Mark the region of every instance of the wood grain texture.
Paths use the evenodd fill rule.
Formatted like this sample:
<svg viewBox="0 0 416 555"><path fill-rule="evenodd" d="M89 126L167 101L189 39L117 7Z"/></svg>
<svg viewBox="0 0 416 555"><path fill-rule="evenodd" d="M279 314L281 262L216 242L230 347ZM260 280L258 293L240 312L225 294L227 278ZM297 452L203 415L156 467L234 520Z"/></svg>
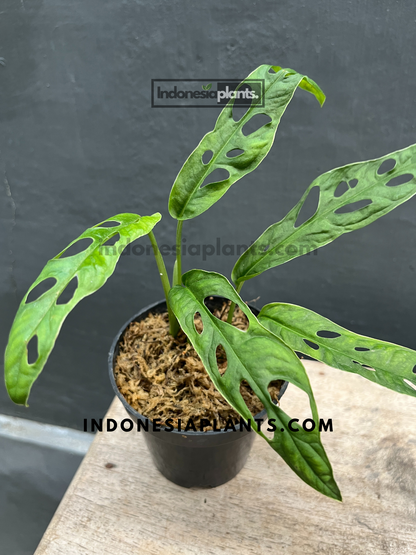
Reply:
<svg viewBox="0 0 416 555"><path fill-rule="evenodd" d="M187 490L167 481L153 466L140 433L98 433L34 555L124 555L128 554L177 555L261 554L276 553L295 555L406 555L416 553L416 438L414 432L416 400L379 387L356 375L345 373L308 360L305 365L311 380L321 417L333 419L334 431L323 433L323 441L345 501L341 503L325 498L307 486L293 473L264 441L257 437L246 466L236 478L227 484L211 490ZM302 419L308 415L306 396L290 385L280 405L292 416ZM120 421L127 416L120 402L115 399L106 416ZM115 464L113 468L105 468L107 463Z"/></svg>

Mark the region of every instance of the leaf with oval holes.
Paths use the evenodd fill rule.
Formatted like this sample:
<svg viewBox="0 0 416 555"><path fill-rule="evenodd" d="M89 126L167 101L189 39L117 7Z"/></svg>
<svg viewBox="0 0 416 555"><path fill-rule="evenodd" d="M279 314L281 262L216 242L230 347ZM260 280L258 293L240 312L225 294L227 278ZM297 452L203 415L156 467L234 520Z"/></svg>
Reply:
<svg viewBox="0 0 416 555"><path fill-rule="evenodd" d="M371 381L400 393L416 397L416 352L401 346L357 334L338 325L310 310L299 306L283 303L272 303L263 307L258 317L262 324L294 350L301 352L327 364L332 367L358 374Z"/></svg>
<svg viewBox="0 0 416 555"><path fill-rule="evenodd" d="M311 79L292 70L268 65L262 65L249 75L247 83L251 80L264 80L264 94L259 94L257 99L252 98L252 103L244 115L236 122L233 116L233 99L228 103L222 111L216 123L214 130L205 135L199 144L186 161L179 173L173 185L169 201L169 210L171 215L178 220L187 220L202 214L223 196L232 184L256 168L268 153L273 143L279 122L297 87L302 88L315 95L322 106L325 96L318 86ZM246 136L242 128L267 115L269 123L262 123L260 128ZM226 172L224 176L218 177L211 176L216 169ZM245 80L239 86L244 86ZM211 158L207 152L212 153Z"/></svg>
<svg viewBox="0 0 416 555"><path fill-rule="evenodd" d="M125 214L117 215L88 229L64 250L48 262L23 299L14 320L5 354L5 381L9 395L15 403L26 404L32 385L42 370L53 348L57 336L66 317L79 301L102 287L113 272L123 249L134 240L150 232L161 218L160 214L142 217L135 214ZM84 239L90 239L90 244L84 250L65 258L66 253ZM37 355L34 361L28 361L28 345L37 342ZM112 246L103 246L117 234L121 238ZM49 280L49 289L45 291L39 290L38 285ZM36 288L41 295L30 300L30 293ZM107 228L108 222L116 222L115 226ZM50 278L55 280L51 287ZM76 285L75 292L71 289Z"/></svg>
<svg viewBox="0 0 416 555"><path fill-rule="evenodd" d="M273 267L280 265L323 246L331 242L341 235L364 227L392 210L412 197L416 192L416 144L377 159L352 164L335 169L323 174L314 180L296 206L280 221L270 226L238 259L232 272L232 279L236 283L250 279ZM306 221L299 222L305 204L310 195L319 191L319 201L315 210ZM382 168L387 160L393 160L395 164L392 169L386 171ZM263 250L265 245L269 245L267 251ZM347 183L349 190L344 190Z"/></svg>
<svg viewBox="0 0 416 555"><path fill-rule="evenodd" d="M331 466L320 440L319 430L307 432L300 428L295 433L288 428L290 418L282 409L273 403L267 388L273 380L285 380L297 386L308 395L314 421L318 422L319 418L312 390L303 366L293 351L267 329L263 327L241 299L226 278L216 273L199 270L191 270L183 275L183 285L172 288L169 294L169 302L182 327L201 359L215 386L232 407L246 420L253 422L253 428L257 430L254 420L240 393L240 383L245 379L266 408L269 419L275 418L277 429L272 440L268 439L262 432L258 432L298 475L302 479L318 491L330 497L341 500L341 496L333 476ZM211 295L219 295L237 303L248 319L249 326L247 331L243 331L215 317L205 305L204 300ZM217 349L220 344L225 352L226 369L222 376L218 367L217 358ZM194 319L196 313L200 316L203 325L195 328Z"/></svg>

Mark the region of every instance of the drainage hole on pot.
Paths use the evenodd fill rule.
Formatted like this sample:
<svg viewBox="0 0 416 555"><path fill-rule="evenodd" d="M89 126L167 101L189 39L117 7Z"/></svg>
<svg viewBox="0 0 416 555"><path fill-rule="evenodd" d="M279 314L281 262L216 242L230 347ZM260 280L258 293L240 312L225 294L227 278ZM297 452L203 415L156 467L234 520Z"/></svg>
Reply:
<svg viewBox="0 0 416 555"><path fill-rule="evenodd" d="M202 320L202 318L199 312L196 312L194 315L194 324L195 330L198 334L202 334L204 327Z"/></svg>
<svg viewBox="0 0 416 555"><path fill-rule="evenodd" d="M219 344L216 349L216 357L218 369L222 377L225 373L227 369L228 363L226 352L224 348L221 344Z"/></svg>

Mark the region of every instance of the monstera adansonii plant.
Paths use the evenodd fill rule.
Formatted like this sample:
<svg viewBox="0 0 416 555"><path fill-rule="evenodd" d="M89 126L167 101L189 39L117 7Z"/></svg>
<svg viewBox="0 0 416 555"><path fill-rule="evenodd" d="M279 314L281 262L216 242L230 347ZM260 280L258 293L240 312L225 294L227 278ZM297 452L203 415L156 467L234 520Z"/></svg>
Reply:
<svg viewBox="0 0 416 555"><path fill-rule="evenodd" d="M203 213L221 198L234 183L255 169L269 152L282 116L298 87L314 95L322 106L326 97L313 80L290 69L262 64L247 79L263 80L264 86L261 94L253 95L250 107L239 117L232 98L221 112L213 130L205 135L184 164L173 185L169 200L169 212L177 221L176 256L171 285L153 230L161 218L159 213L149 216L127 213L119 214L88 229L67 247L81 240L89 240L89 245L78 254L66 256L67 248L49 261L24 297L13 323L5 355L5 380L10 397L15 403L27 404L30 389L46 362L65 318L80 300L102 287L113 271L121 253L128 243L148 234L154 251L167 303L171 334L176 335L181 327L200 357L216 388L228 402L269 444L302 480L326 496L342 500L317 428L307 431L289 425L291 417L271 401L267 386L274 380L285 380L307 393L314 421L319 418L308 376L295 351L306 354L335 368L354 373L400 393L416 396L416 352L404 347L356 334L307 309L295 305L277 302L264 306L256 318L239 295L244 282L296 257L324 246L343 234L364 227L409 199L416 193L416 144L376 159L347 165L327 172L315 179L297 204L282 220L270 226L238 259L232 272L232 283L218 273L194 269L182 275L181 256L182 229L184 222ZM255 423L240 393L240 383L245 379L265 406L269 418L277 422L273 438L266 437ZM206 306L203 300L212 295L223 296L231 301L228 321L218 320ZM314 214L302 224L297 217L310 194L319 194L319 202ZM243 332L231 324L235 305L239 306L248 319L249 327ZM226 372L221 376L217 365L216 350L220 344L225 351L228 364ZM269 121L251 133L245 124L267 115ZM70 301L60 302L61 295L74 279L77 284ZM28 346L31 341L37 343L37 358L28 362ZM29 295L40 284L50 287L33 301ZM197 333L194 322L196 312L202 317L203 332ZM227 176L216 182L211 175L217 169L225 170ZM112 240L113 248L103 248ZM240 87L250 82L244 80Z"/></svg>

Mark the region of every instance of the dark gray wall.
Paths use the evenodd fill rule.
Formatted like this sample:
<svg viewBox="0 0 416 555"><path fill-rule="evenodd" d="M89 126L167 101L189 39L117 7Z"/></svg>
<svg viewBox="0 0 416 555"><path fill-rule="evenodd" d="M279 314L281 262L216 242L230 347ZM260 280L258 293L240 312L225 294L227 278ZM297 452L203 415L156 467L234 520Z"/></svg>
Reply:
<svg viewBox="0 0 416 555"><path fill-rule="evenodd" d="M161 211L164 218L156 230L159 242L173 244L175 227L167 212L167 197L172 183L186 156L213 126L218 113L215 109L151 109L150 104L151 78L241 78L263 62L292 67L316 79L328 96L322 111L311 95L299 90L283 119L273 150L260 168L237 184L208 212L184 226L188 242L212 243L218 236L223 243L246 242L256 238L267 226L281 218L294 205L310 182L320 173L346 163L379 156L416 142L415 5L413 1L271 1L205 2L144 0L2 0L0 18L0 54L7 62L0 70L1 230L0 239L1 349L5 347L8 331L21 298L48 260L88 227L118 212L131 211L146 214ZM246 301L261 295L260 305L277 299L302 304L354 330L416 348L414 297L415 290L416 200L412 200L367 228L344 236L312 256L303 257L248 282L243 291ZM30 410L13 406L2 386L0 393L1 412L79 428L84 417L102 416L112 397L105 366L110 341L122 323L139 308L162 297L154 260L149 256L125 256L111 280L98 293L82 302L66 320L54 354L32 392ZM213 269L229 275L235 258L213 256L207 261L187 256L183 265Z"/></svg>

